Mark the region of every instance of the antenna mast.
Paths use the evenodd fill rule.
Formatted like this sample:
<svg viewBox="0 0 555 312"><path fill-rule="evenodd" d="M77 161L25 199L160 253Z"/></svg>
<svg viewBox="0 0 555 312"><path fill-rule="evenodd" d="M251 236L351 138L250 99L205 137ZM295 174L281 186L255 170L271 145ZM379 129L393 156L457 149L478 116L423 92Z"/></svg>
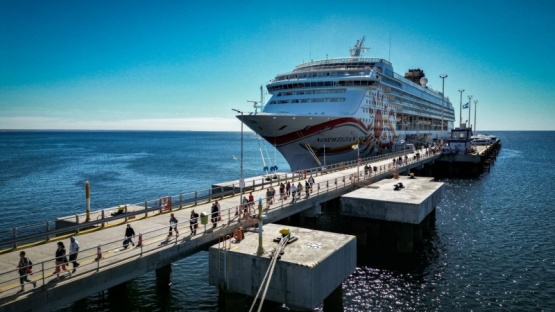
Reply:
<svg viewBox="0 0 555 312"><path fill-rule="evenodd" d="M258 111L258 109L260 109L262 113L262 111L264 107L264 98L263 89L263 85L261 85L260 88L260 101L248 100L246 101L252 103L255 110L255 115Z"/></svg>
<svg viewBox="0 0 555 312"><path fill-rule="evenodd" d="M354 47L350 49L351 58L352 57L360 57L362 53L370 49L363 46L365 38L365 36L363 36L361 40L357 40L357 41Z"/></svg>

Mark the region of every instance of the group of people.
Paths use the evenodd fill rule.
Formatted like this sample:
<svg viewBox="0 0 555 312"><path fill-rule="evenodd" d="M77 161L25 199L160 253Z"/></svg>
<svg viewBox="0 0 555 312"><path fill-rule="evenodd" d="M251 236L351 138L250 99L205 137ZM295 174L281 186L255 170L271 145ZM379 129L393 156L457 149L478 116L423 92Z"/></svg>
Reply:
<svg viewBox="0 0 555 312"><path fill-rule="evenodd" d="M53 274L57 275L56 279L59 279L61 272L68 272L70 277L76 270L80 264L77 261L80 245L74 236L71 236L69 246L69 254L67 254L66 247L62 241L57 242L57 248L55 252L55 270ZM33 284L36 288L36 282L28 280L28 276L32 273L32 263L30 259L26 257L26 251L20 251L20 260L17 267L20 278L21 289L23 290L25 282ZM303 190L303 185L300 181L296 186L294 183L286 182L286 184L280 183L279 189L280 191L280 199L284 200L291 196L293 202L300 197ZM221 208L219 203L216 199L211 207L211 221L213 224L213 228L217 228L217 222L221 220ZM134 238L136 234L130 223L126 225L123 247L126 248L130 244L135 246ZM174 213L170 213L168 238L172 236L174 231L177 237L179 234L177 227L178 221ZM190 215L190 227L191 235L196 235L196 230L198 227L199 214L192 209ZM311 175L305 182L304 189L308 198L315 181ZM271 185L266 192L266 199L269 206L274 201L275 191ZM245 206L254 205L254 198L251 192ZM70 271L69 267L70 262L73 267Z"/></svg>
<svg viewBox="0 0 555 312"><path fill-rule="evenodd" d="M312 174L304 183L304 188L302 182L300 181L296 184L288 182L287 180L285 184L282 182L279 187L280 193L280 200L286 200L290 195L292 198L292 204L301 197L303 190L305 191L306 197L310 197L309 196L313 189L313 185L315 184L314 177L313 179Z"/></svg>
<svg viewBox="0 0 555 312"><path fill-rule="evenodd" d="M69 272L69 277L75 272L77 267L80 265L77 261L80 245L74 236L70 237L69 250L69 259L64 243L61 241L57 242L57 248L55 252L55 270L53 274L55 274L58 280L61 272ZM36 281L30 281L28 276L33 274L32 268L33 264L31 260L26 255L26 251L20 251L20 259L17 266L21 289L23 292L25 283L29 283L36 287ZM69 263L73 264L73 270L68 270Z"/></svg>

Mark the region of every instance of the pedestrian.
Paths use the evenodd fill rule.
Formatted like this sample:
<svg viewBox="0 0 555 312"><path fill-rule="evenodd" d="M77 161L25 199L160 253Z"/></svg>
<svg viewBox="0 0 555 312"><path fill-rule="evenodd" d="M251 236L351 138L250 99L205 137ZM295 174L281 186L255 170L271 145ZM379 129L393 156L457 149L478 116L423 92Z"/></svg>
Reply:
<svg viewBox="0 0 555 312"><path fill-rule="evenodd" d="M312 175L311 174L308 180L310 188L310 192L312 192L313 188L313 186L315 183L315 181Z"/></svg>
<svg viewBox="0 0 555 312"><path fill-rule="evenodd" d="M125 233L125 237L124 246L126 249L129 243L130 243L134 246L135 246L134 242L131 239L135 237L135 233L134 230L129 223L127 226Z"/></svg>
<svg viewBox="0 0 555 312"><path fill-rule="evenodd" d="M34 288L36 287L36 282L28 280L28 274L32 274L32 262L24 255L26 255L25 251L21 251L20 254L20 259L17 267L20 278L19 278L21 286L21 289L23 292L24 288L24 282L32 283Z"/></svg>
<svg viewBox="0 0 555 312"><path fill-rule="evenodd" d="M286 195L287 197L291 195L291 183L288 181L287 181L285 189L286 189Z"/></svg>
<svg viewBox="0 0 555 312"><path fill-rule="evenodd" d="M172 228L174 232L175 231L177 237L179 234L179 233L177 229L177 225L178 221L174 215L174 213L171 213L169 222L170 224L168 237L171 237L172 235Z"/></svg>
<svg viewBox="0 0 555 312"><path fill-rule="evenodd" d="M310 192L310 185L307 179L305 182L305 190L306 196L308 199Z"/></svg>
<svg viewBox="0 0 555 312"><path fill-rule="evenodd" d="M301 182L299 181L297 185L297 195L300 200L302 194L303 188L303 186Z"/></svg>
<svg viewBox="0 0 555 312"><path fill-rule="evenodd" d="M292 183L291 186L290 190L291 192L292 199L291 203L294 203L296 199L296 191L297 189L294 183Z"/></svg>
<svg viewBox="0 0 555 312"><path fill-rule="evenodd" d="M266 202L268 207L273 203L273 199L275 192L275 191L271 185L267 190L266 193Z"/></svg>
<svg viewBox="0 0 555 312"><path fill-rule="evenodd" d="M77 258L79 250L79 244L75 237L73 235L70 239L69 250L69 261L72 263L73 267L72 273L75 273L76 269L80 264L77 262Z"/></svg>
<svg viewBox="0 0 555 312"><path fill-rule="evenodd" d="M217 200L212 204L211 210L211 214L212 214L211 220L213 224L213 228L216 228L217 226L217 221L221 220L220 219L220 206ZM252 193L251 194L252 196Z"/></svg>
<svg viewBox="0 0 555 312"><path fill-rule="evenodd" d="M66 250L64 245L61 241L57 243L57 249L55 253L55 264L56 266L54 274L58 275L56 279L59 279L59 273L62 271L69 271L67 267L66 266L66 262L67 264L68 260L66 256ZM71 276L71 270L68 275Z"/></svg>
<svg viewBox="0 0 555 312"><path fill-rule="evenodd" d="M198 227L198 219L199 215L193 210L191 211L190 218L190 225L191 235L196 235L196 230Z"/></svg>
<svg viewBox="0 0 555 312"><path fill-rule="evenodd" d="M283 182L281 182L279 187L280 195L280 200L283 200L284 199L285 191L285 184L284 186Z"/></svg>

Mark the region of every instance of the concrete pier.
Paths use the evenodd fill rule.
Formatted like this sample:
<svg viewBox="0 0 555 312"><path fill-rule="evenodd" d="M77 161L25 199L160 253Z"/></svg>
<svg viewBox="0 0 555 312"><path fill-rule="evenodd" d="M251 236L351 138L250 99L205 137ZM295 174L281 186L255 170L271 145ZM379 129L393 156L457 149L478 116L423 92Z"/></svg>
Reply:
<svg viewBox="0 0 555 312"><path fill-rule="evenodd" d="M338 234L293 227L287 227L298 240L287 245L283 253L277 262L271 275L271 279L264 300L280 303L285 303L289 308L297 310L312 310L321 304L332 294L332 306L338 307L342 304L337 302L337 294L342 282L356 269L356 238L350 235ZM273 240L282 236L279 232L285 226L273 224L268 224L263 226L264 233L262 242L264 251L263 255L257 255L259 242L258 233L245 233L245 238L239 242L234 239L212 246L209 250L209 284L216 286L236 299L238 294L255 297L263 283L267 271L270 266L272 253L278 246L278 242Z"/></svg>
<svg viewBox="0 0 555 312"><path fill-rule="evenodd" d="M398 179L386 179L363 188L358 189L342 196L340 210L342 215L354 217L353 225L358 239L360 238L361 245L366 245L369 233L373 239L380 234L381 226L376 221L396 222L396 247L398 252L409 253L413 251L415 244L421 244L423 236L423 231L427 231L429 227L429 216L433 214L435 208L441 200L444 192L444 184L440 182L434 182L432 178L426 177L412 177L403 176Z"/></svg>

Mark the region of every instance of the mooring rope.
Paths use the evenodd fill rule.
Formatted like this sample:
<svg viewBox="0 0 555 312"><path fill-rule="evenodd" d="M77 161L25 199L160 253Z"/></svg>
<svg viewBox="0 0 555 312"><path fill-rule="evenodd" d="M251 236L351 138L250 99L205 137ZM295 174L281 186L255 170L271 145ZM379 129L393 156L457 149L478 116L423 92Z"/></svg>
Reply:
<svg viewBox="0 0 555 312"><path fill-rule="evenodd" d="M260 302L259 307L257 311L260 312L262 309L263 304L273 273L276 264L280 254L285 248L289 240L290 236L289 234L281 239L278 246L275 250L268 268L263 279L255 297L251 306L249 312L252 312L262 289L264 288L263 296L260 298Z"/></svg>

